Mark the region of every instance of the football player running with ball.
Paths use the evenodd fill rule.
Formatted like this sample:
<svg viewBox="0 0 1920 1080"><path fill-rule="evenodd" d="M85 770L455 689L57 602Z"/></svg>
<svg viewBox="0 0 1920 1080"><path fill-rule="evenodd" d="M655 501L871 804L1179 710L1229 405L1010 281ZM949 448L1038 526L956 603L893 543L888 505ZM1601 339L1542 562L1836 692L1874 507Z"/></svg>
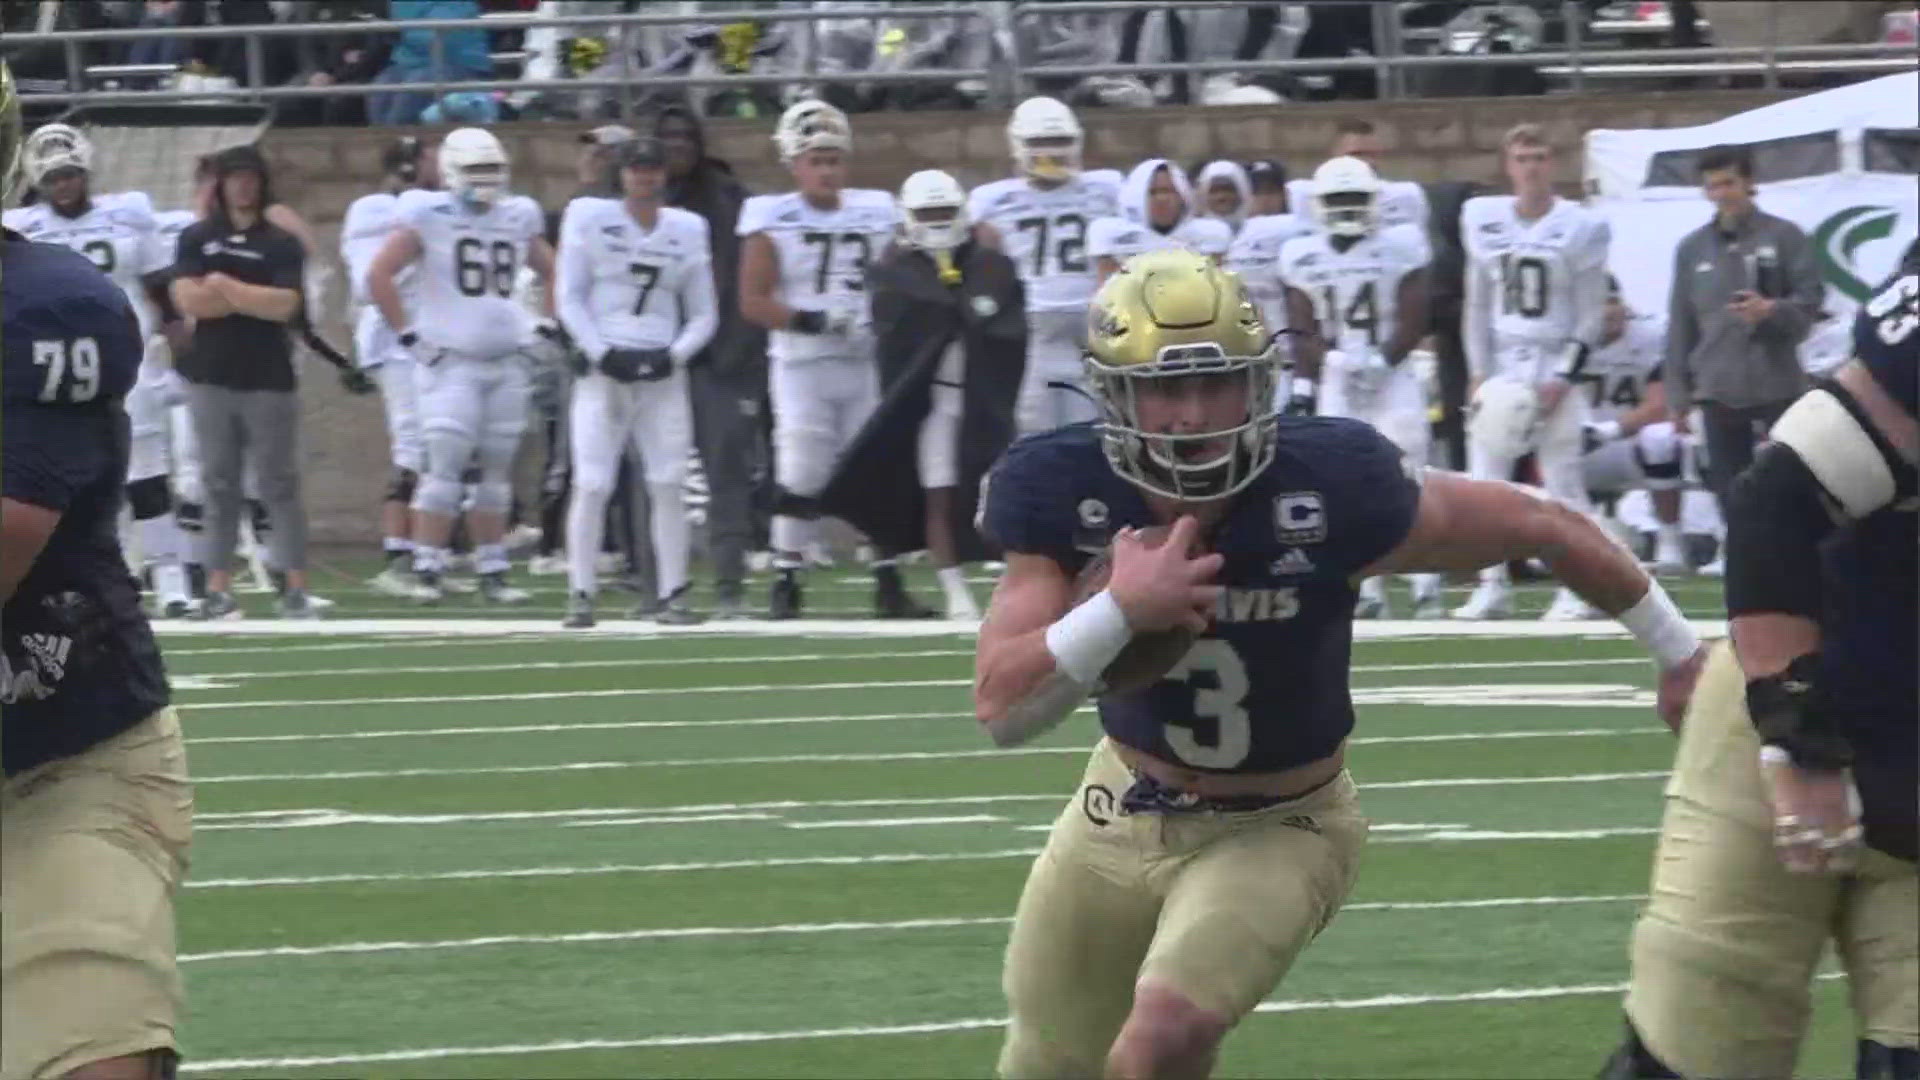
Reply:
<svg viewBox="0 0 1920 1080"><path fill-rule="evenodd" d="M1061 722L1095 694L1105 736L1031 872L1015 918L1003 978L1012 1013L998 1068L1004 1076L1205 1076L1226 1033L1261 1001L1346 900L1368 829L1343 759L1354 716L1347 678L1357 581L1373 574L1471 569L1537 555L1570 587L1623 622L1660 662L1660 711L1677 718L1700 664L1698 640L1664 592L1588 518L1529 488L1418 468L1371 425L1345 418L1280 418L1273 404L1272 338L1236 277L1196 253L1166 250L1136 256L1100 288L1089 311L1088 371L1103 417L1016 442L990 476L983 500L982 529L1006 550L1007 565L978 640L975 713L998 746L1020 745ZM1076 575L1103 551L1112 569L1104 588L1076 587ZM1158 664L1126 661L1151 647Z"/></svg>

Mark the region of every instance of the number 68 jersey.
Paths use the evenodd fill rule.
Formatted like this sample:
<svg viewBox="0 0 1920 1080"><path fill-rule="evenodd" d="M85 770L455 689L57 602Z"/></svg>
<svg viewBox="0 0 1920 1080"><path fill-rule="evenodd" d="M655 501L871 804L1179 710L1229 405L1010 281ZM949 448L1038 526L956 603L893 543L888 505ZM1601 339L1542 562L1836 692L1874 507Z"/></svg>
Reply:
<svg viewBox="0 0 1920 1080"><path fill-rule="evenodd" d="M1398 449L1369 424L1339 417L1283 418L1275 458L1248 488L1237 494L1205 543L1225 558L1217 582L1225 587L1207 630L1162 681L1134 693L1101 695L1097 711L1108 738L1196 771L1273 772L1318 760L1334 752L1352 729L1354 718L1348 683L1356 573L1399 546L1413 526L1420 486ZM1096 426L1084 422L1029 437L1013 445L986 479L981 504L981 532L1006 551L1048 557L1068 576L1077 575L1121 527L1156 525L1141 492L1109 467Z"/></svg>
<svg viewBox="0 0 1920 1080"><path fill-rule="evenodd" d="M532 325L524 308L513 300L515 282L533 240L544 233L544 220L537 203L525 196L505 196L484 207L470 207L450 192L437 192L401 200L402 223L418 235L421 248L415 280L419 305L414 328L427 345L472 358L500 358L527 344Z"/></svg>
<svg viewBox="0 0 1920 1080"><path fill-rule="evenodd" d="M899 216L891 193L872 189L843 189L838 207L826 210L813 206L798 192L750 197L743 205L735 232L742 238L764 233L772 243L780 266L779 298L792 309L852 315L859 326L870 326L871 319L864 275L868 264L879 257L893 237ZM855 341L829 334L806 335L778 329L770 334L769 356L777 362L830 358L866 358L871 351L871 337Z"/></svg>

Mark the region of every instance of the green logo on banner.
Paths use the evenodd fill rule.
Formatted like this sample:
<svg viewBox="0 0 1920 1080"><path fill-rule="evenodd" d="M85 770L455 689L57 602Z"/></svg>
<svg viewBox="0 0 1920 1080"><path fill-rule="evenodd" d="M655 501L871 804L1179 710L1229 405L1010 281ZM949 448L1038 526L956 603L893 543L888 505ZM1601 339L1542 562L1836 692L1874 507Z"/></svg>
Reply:
<svg viewBox="0 0 1920 1080"><path fill-rule="evenodd" d="M1897 209L1883 206L1853 206L1834 213L1818 225L1811 238L1816 251L1823 279L1842 294L1857 302L1865 302L1872 286L1854 272L1853 257L1858 248L1867 242L1891 236L1898 219Z"/></svg>

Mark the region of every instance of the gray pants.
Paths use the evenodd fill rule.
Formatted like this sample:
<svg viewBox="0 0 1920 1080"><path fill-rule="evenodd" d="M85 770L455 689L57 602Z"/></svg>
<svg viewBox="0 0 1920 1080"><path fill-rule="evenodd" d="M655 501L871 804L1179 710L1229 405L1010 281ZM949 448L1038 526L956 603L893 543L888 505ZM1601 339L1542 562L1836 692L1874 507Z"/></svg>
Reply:
<svg viewBox="0 0 1920 1080"><path fill-rule="evenodd" d="M295 391L239 391L192 382L188 386L189 406L199 444L206 500L205 567L210 571L229 571L237 547L240 516L243 510L245 465L250 461L258 483L257 497L266 505L273 527L267 537L270 567L284 571L305 571L308 527L300 490L298 454L299 399Z"/></svg>
<svg viewBox="0 0 1920 1080"><path fill-rule="evenodd" d="M696 442L709 487L707 529L717 597L736 600L743 591L746 554L753 543L753 476L761 435L760 393L738 385L716 374L710 366L702 365L690 369L690 387Z"/></svg>

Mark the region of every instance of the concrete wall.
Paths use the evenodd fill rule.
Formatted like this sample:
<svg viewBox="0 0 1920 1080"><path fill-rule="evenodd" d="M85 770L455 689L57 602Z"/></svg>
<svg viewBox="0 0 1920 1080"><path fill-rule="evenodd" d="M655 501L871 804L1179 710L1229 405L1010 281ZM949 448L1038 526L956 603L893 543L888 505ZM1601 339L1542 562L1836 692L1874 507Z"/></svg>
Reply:
<svg viewBox="0 0 1920 1080"><path fill-rule="evenodd" d="M1209 109L1108 110L1086 113L1088 166L1125 168L1148 156L1166 156L1187 164L1219 157L1277 157L1300 174L1320 161L1340 120L1362 116L1380 127L1386 147L1385 176L1418 180L1471 179L1498 181L1497 143L1504 130L1526 120L1542 125L1560 152L1565 178L1578 180L1581 139L1587 129L1686 126L1707 122L1783 98L1777 91L1723 91L1300 105ZM326 543L370 543L377 538L375 510L387 471L385 426L377 399L347 397L321 363L309 361L304 373L306 493L316 539ZM943 167L970 185L1006 174L1004 113L918 113L856 116L855 185L894 188L913 170ZM371 188L379 174L380 151L397 130L361 129L278 129L263 140L280 196L308 217L331 249L346 205ZM576 134L584 125L524 124L497 128L514 161L515 187L552 208L572 192ZM713 121L708 131L710 153L729 161L754 191L777 191L786 185L770 144L771 121ZM352 336L337 314L323 329L335 342L349 342Z"/></svg>

